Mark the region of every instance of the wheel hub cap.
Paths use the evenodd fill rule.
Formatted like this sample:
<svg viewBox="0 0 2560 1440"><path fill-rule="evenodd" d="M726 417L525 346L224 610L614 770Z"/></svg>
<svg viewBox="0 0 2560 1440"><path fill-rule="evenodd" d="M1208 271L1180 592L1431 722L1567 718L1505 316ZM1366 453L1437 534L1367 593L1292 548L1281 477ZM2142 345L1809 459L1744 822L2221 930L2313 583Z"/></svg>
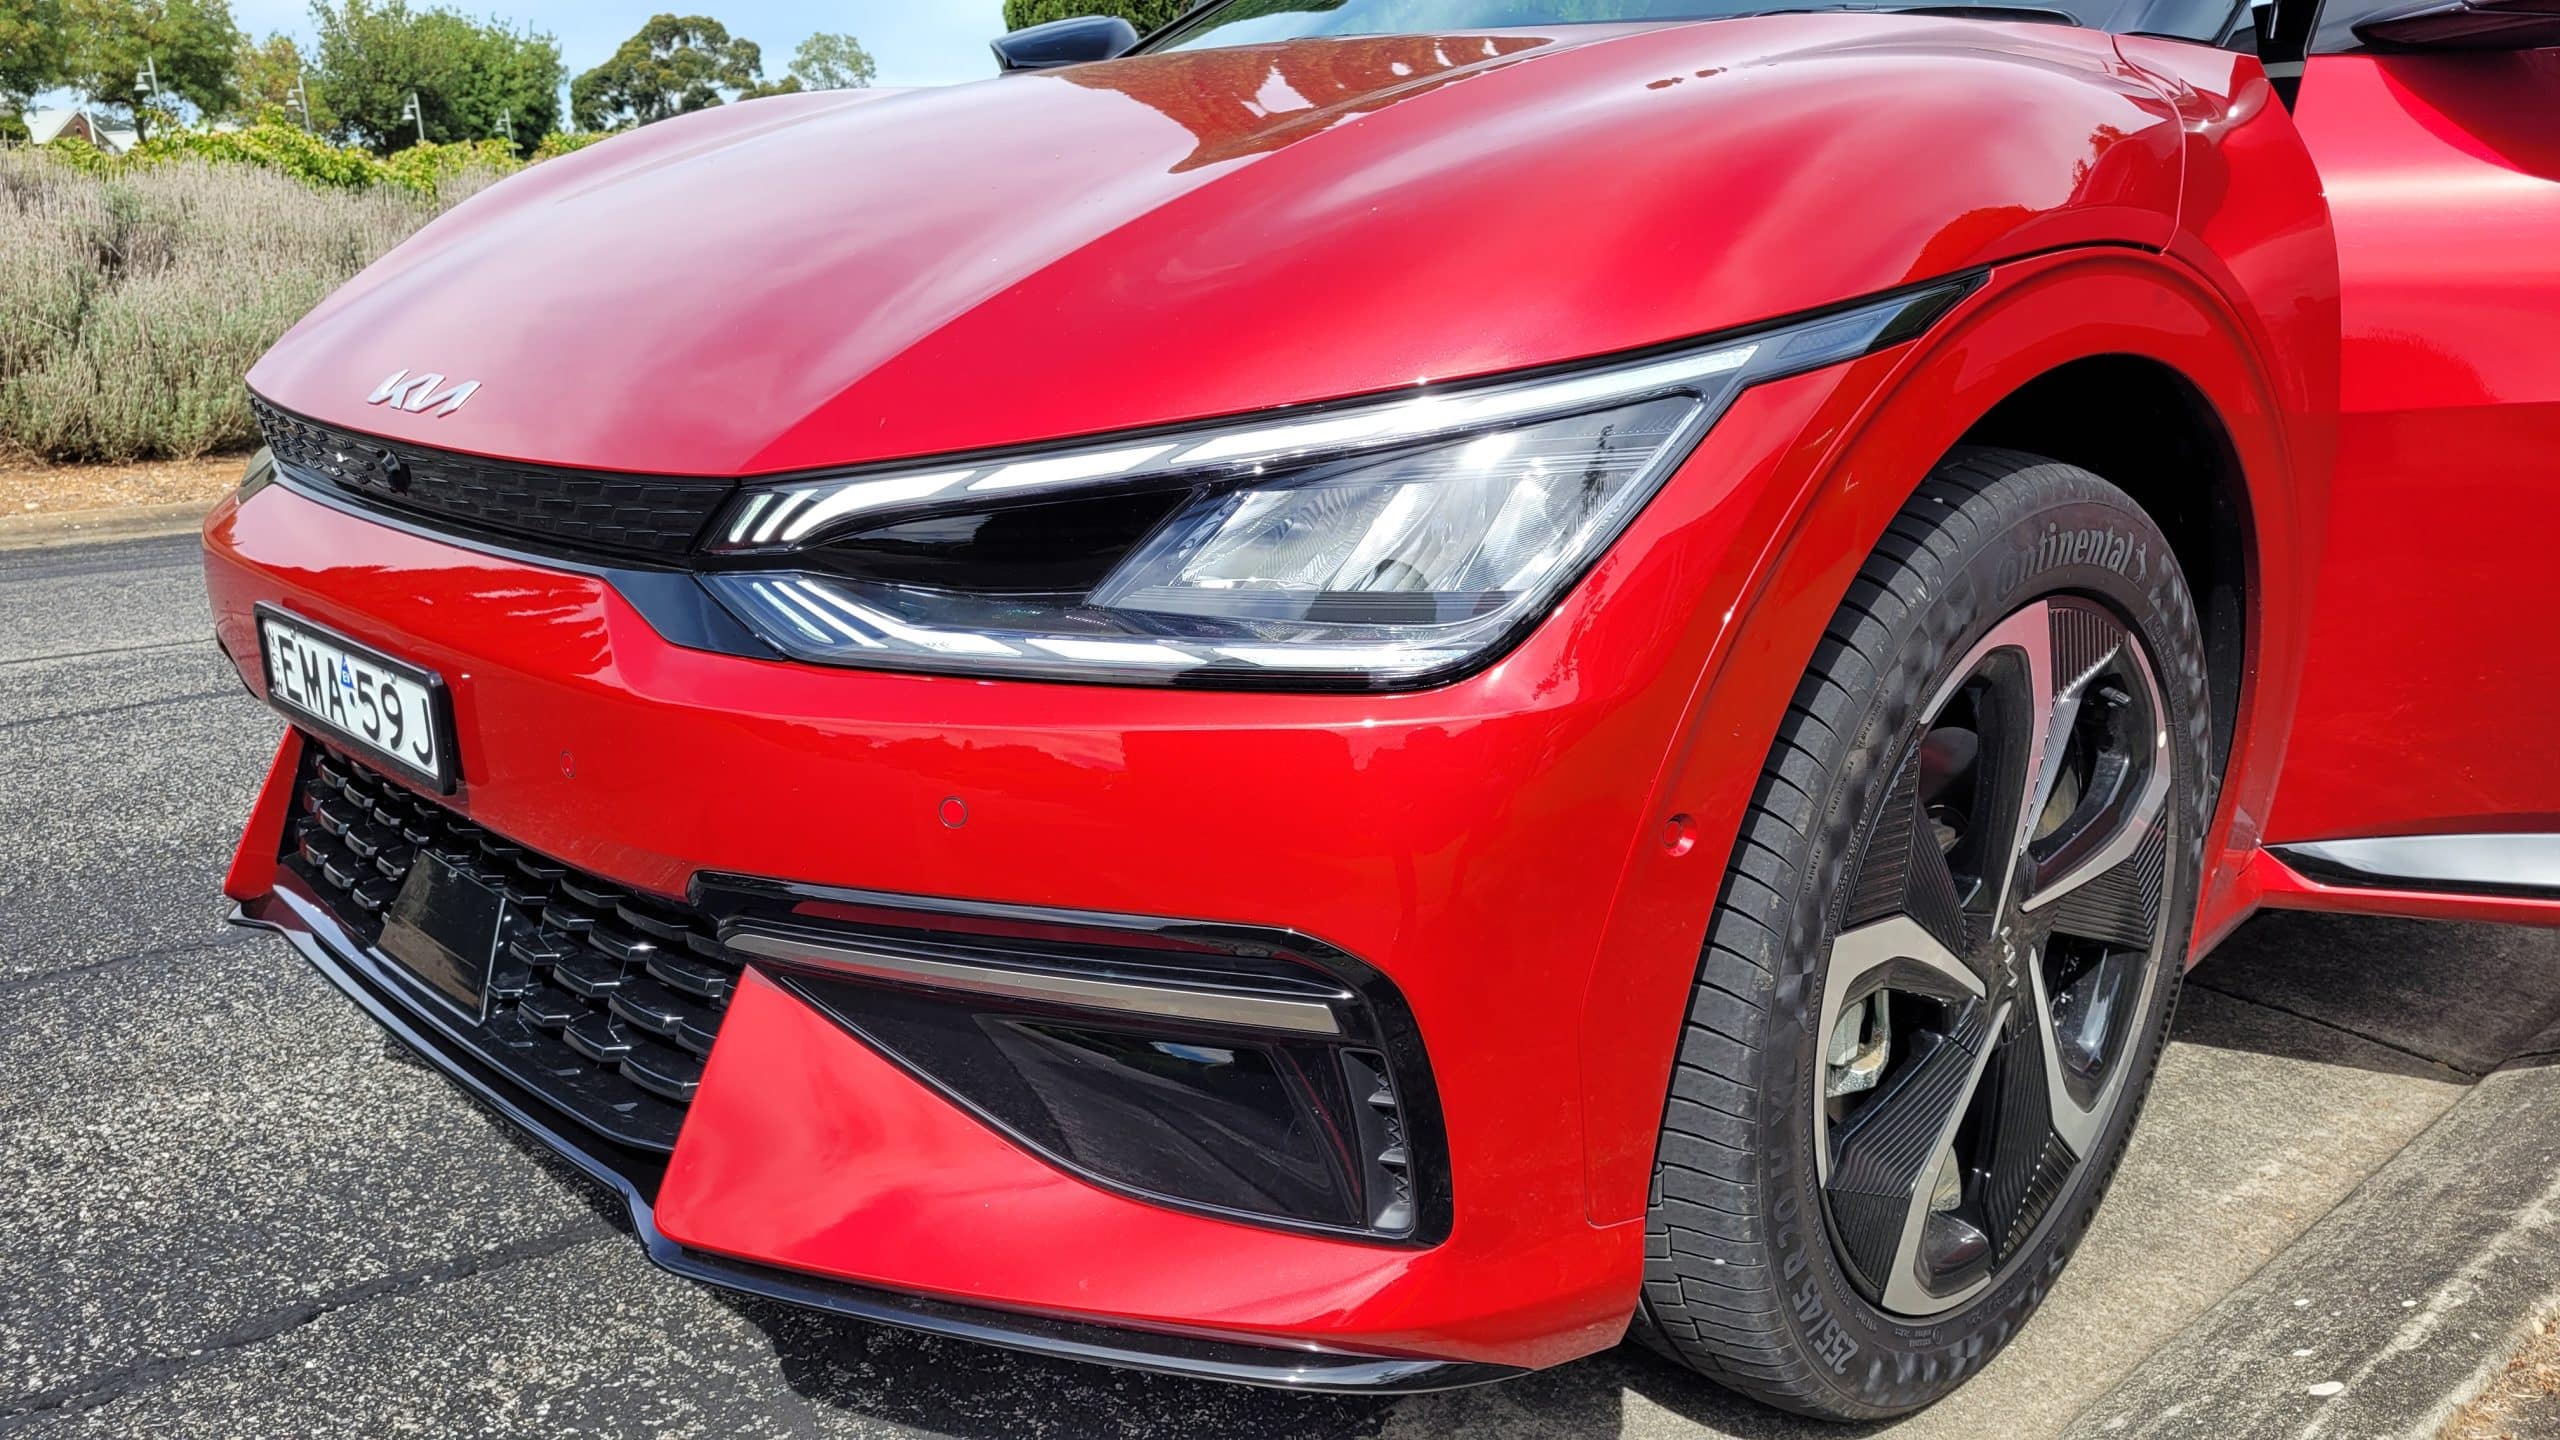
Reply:
<svg viewBox="0 0 2560 1440"><path fill-rule="evenodd" d="M1827 957L1818 1034L1825 1038L1813 1117L1819 1178L1845 1268L1884 1310L1917 1318L1945 1312L1980 1294L2025 1247L2091 1155L2121 1103L2166 935L2171 773L2165 701L2139 637L2096 603L2060 598L2036 602L2004 620L1968 652L1927 706L1853 867L1849 909Z"/></svg>

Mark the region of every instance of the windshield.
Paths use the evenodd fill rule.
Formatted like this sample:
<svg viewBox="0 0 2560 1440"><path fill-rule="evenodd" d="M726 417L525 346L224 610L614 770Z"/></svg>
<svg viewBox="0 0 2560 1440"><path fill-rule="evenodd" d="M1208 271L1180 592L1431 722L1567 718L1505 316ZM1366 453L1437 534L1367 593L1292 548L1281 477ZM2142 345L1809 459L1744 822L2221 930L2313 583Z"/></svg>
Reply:
<svg viewBox="0 0 2560 1440"><path fill-rule="evenodd" d="M2235 0L2169 0L2164 4L2125 3L2119 0L1970 0L1960 4L1836 3L1832 0L1227 0L1204 6L1154 40L1148 50L1194 50L1324 36L1467 33L1486 29L1539 28L1581 23L1638 23L1715 19L1780 11L1832 9L2031 12L2034 18L2070 20L2088 26L2187 35L2191 25L2216 34ZM2168 23L2110 24L2132 11L2211 10L2211 16Z"/></svg>

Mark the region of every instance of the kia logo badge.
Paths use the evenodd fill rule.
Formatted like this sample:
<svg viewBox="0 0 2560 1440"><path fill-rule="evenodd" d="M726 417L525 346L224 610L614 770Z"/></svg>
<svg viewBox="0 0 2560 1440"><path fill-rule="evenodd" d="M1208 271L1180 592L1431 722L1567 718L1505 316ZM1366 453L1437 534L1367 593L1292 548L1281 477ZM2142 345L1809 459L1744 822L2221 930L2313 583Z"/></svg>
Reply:
<svg viewBox="0 0 2560 1440"><path fill-rule="evenodd" d="M367 403L377 406L387 404L410 413L432 412L439 417L451 416L481 388L481 381L463 381L446 388L446 376L433 372L414 375L405 368L390 375L368 396Z"/></svg>

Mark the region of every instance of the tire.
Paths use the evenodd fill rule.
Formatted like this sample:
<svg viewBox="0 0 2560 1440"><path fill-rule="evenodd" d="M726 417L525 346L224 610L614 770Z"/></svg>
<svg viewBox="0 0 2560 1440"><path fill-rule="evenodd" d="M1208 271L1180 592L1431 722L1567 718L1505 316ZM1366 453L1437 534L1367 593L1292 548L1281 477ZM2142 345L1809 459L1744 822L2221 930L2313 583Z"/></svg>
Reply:
<svg viewBox="0 0 2560 1440"><path fill-rule="evenodd" d="M1798 1414L1867 1422L1910 1413L1950 1393L2016 1335L2066 1263L2112 1179L2164 1043L2188 946L2212 782L2205 652L2190 593L2161 531L2128 496L2086 470L2014 452L1967 448L1948 457L1897 516L1833 619L1773 745L1716 902L1681 1038L1654 1171L1637 1338L1730 1388Z"/></svg>

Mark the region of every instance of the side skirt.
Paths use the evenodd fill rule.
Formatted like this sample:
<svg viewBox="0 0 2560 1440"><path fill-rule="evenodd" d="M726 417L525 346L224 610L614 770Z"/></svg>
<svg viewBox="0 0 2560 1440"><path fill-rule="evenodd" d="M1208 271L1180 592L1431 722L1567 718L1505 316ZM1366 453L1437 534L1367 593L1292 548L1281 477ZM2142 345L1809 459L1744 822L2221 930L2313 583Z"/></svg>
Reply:
<svg viewBox="0 0 2560 1440"><path fill-rule="evenodd" d="M2257 902L2269 907L2560 928L2560 835L2461 835L2375 838L2280 845L2260 850L2250 864L2243 888L2256 891Z"/></svg>

